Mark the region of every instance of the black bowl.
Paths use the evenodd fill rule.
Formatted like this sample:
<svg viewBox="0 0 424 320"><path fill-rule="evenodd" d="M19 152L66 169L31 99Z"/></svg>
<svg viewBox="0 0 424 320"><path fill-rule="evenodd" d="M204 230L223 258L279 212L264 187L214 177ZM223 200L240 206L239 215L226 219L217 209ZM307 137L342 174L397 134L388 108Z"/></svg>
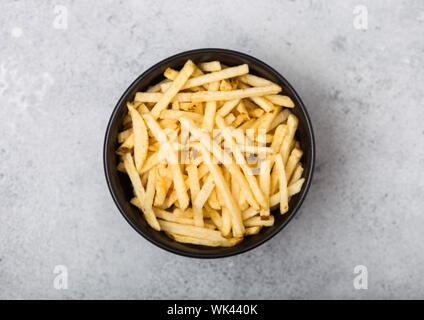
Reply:
<svg viewBox="0 0 424 320"><path fill-rule="evenodd" d="M168 58L158 63L146 71L135 80L124 93L118 102L111 116L107 128L104 145L104 168L109 189L116 204L123 216L138 233L154 244L168 251L185 256L200 258L215 258L229 256L245 252L260 245L271 238L284 228L297 212L303 201L310 186L313 172L315 156L315 149L313 132L309 117L305 107L299 96L285 78L272 68L263 62L253 57L239 52L223 49L198 49L181 53ZM167 237L165 233L156 231L149 227L137 208L131 205L129 201L132 197L133 193L129 178L124 174L118 171L116 167L118 159L115 153L117 146L117 135L121 128L122 120L127 112L126 101L132 101L137 91L143 91L150 85L158 82L163 79L163 73L167 67L180 68L188 58L196 63L214 60L218 60L227 65L232 66L247 63L251 73L268 79L280 85L283 89L284 94L290 96L295 104L295 108L291 111L300 119L296 137L303 151L302 163L304 167L303 175L306 179L301 192L291 198L289 205L289 211L283 215L278 212L274 212L275 220L274 226L263 228L259 234L247 237L240 243L234 247L225 248L219 247L206 247L179 243Z"/></svg>

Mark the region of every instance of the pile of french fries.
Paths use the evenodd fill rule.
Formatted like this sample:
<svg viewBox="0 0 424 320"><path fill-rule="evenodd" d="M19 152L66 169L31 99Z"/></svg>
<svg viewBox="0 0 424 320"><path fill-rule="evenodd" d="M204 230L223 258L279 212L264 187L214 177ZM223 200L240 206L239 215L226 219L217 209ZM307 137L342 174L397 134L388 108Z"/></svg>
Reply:
<svg viewBox="0 0 424 320"><path fill-rule="evenodd" d="M195 64L189 59L180 71L169 68L164 72L164 80L150 87L144 92L137 92L133 102L127 102L128 112L122 123L122 130L118 136L119 147L116 152L120 157L117 169L129 175L134 191L134 197L129 201L141 210L148 224L157 231L163 231L174 240L184 243L208 246L233 246L242 241L243 237L258 234L262 228L274 225L274 217L270 212L279 206L282 215L288 211L290 198L300 191L304 182L302 165L300 161L303 153L295 137L299 119L289 111L296 106L289 97L281 94L282 88L269 80L250 74L248 64L230 67L216 61Z"/></svg>

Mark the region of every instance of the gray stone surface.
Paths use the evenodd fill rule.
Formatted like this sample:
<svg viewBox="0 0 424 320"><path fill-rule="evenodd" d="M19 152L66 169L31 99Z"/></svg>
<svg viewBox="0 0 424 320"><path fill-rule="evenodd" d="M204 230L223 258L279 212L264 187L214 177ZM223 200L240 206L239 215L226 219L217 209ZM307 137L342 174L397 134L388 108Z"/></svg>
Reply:
<svg viewBox="0 0 424 320"><path fill-rule="evenodd" d="M128 1L60 1L68 10L68 29L54 29L54 1L0 1L0 203L0 298L85 298L284 298L424 298L424 196L424 110L423 106L424 66L424 5L422 1ZM263 246L239 256L209 261L185 258L165 252L140 237L119 214L107 189L102 166L102 145L107 122L114 106L123 91L141 72L163 58L182 51L202 47L221 47L243 51L267 62L289 79L306 103L315 129L317 145L316 174L309 194L299 214L284 231ZM353 27L354 7L359 4L367 5L369 23L368 30L358 30ZM368 290L354 290L353 283L355 265L366 265L369 273ZM69 289L54 290L54 265L68 266Z"/></svg>

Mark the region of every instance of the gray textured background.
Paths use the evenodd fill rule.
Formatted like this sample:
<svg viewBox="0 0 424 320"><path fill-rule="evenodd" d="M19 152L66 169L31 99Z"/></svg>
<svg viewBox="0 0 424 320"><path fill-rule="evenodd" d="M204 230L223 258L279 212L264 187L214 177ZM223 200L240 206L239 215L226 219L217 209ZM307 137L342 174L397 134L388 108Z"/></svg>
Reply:
<svg viewBox="0 0 424 320"><path fill-rule="evenodd" d="M424 95L424 1L68 1L57 1L0 1L0 16L0 298L356 298L424 298L424 169ZM106 125L115 103L126 88L142 71L162 59L179 52L200 47L220 47L243 51L265 61L281 72L297 89L307 106L315 129L317 145L316 171L310 192L299 214L286 229L266 244L244 255L210 261L185 258L170 254L149 243L132 230L116 209L105 183L102 161L102 148ZM53 289L53 266L63 264L69 268L69 289L60 291ZM365 3L369 14L369 28L365 32L353 28L353 7ZM66 31L53 28L54 4L66 5L70 25ZM369 290L353 289L354 266L366 265L369 272Z"/></svg>

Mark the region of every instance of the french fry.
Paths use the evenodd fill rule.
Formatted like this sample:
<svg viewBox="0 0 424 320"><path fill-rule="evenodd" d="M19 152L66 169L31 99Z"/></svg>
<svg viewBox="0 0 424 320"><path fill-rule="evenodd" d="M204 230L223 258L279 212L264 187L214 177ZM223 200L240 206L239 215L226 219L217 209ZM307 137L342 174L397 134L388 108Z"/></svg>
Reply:
<svg viewBox="0 0 424 320"><path fill-rule="evenodd" d="M181 117L186 117L195 121L199 123L203 122L203 116L198 114L198 113L184 111L176 110L168 109L170 110L163 110L160 115L160 119L168 119L177 120Z"/></svg>
<svg viewBox="0 0 424 320"><path fill-rule="evenodd" d="M205 112L203 119L202 128L208 130L206 131L212 132L214 126L216 109L217 108L216 101L211 101L206 103ZM209 84L208 90L211 91L217 91L219 88L219 82L217 81Z"/></svg>
<svg viewBox="0 0 424 320"><path fill-rule="evenodd" d="M298 125L298 121L297 117L292 114L290 114L287 120L287 133L283 141L280 152L284 165L286 164L288 159L296 129Z"/></svg>
<svg viewBox="0 0 424 320"><path fill-rule="evenodd" d="M294 103L290 97L282 95L268 95L264 97L275 105L289 108L293 108L295 107Z"/></svg>
<svg viewBox="0 0 424 320"><path fill-rule="evenodd" d="M127 102L127 106L129 110L132 120L133 125L134 145L134 156L135 164L137 171L141 170L146 158L149 144L149 139L146 126L142 117L134 107L131 103Z"/></svg>
<svg viewBox="0 0 424 320"><path fill-rule="evenodd" d="M223 119L217 114L216 120L218 125L222 131L224 138L229 144L237 163L241 168L250 187L256 199L260 205L264 208L268 208L267 202L261 190L253 173L251 168L248 166L247 162L242 153L237 145L234 141L232 135L231 137L230 131L225 129L225 124Z"/></svg>
<svg viewBox="0 0 424 320"><path fill-rule="evenodd" d="M303 154L302 150L299 149L295 147L292 151L288 159L286 166L285 165L286 177L287 181L290 181L291 178L293 173Z"/></svg>
<svg viewBox="0 0 424 320"><path fill-rule="evenodd" d="M164 95L163 93L153 92L137 92L134 101L136 102L157 103L162 99ZM191 102L191 98L194 93L190 92L181 92L177 94L176 94L171 101L172 103L175 102L180 102L178 103L187 102Z"/></svg>
<svg viewBox="0 0 424 320"><path fill-rule="evenodd" d="M230 100L226 102L225 103L218 111L218 114L223 117L224 117L229 113L239 104L240 100L241 99L233 99L235 100Z"/></svg>
<svg viewBox="0 0 424 320"><path fill-rule="evenodd" d="M245 235L248 236L255 235L259 233L262 228L262 226L256 226L252 227L248 227L247 226Z"/></svg>
<svg viewBox="0 0 424 320"><path fill-rule="evenodd" d="M240 76L239 79L242 82L254 87L260 87L265 86L276 85L276 84L269 80L250 74L245 74L247 75Z"/></svg>
<svg viewBox="0 0 424 320"><path fill-rule="evenodd" d="M181 224L173 222L162 220L158 220L160 226L163 231L174 233L191 237L198 238L208 239L221 242L226 240L219 231L211 230L211 229L194 226Z"/></svg>
<svg viewBox="0 0 424 320"><path fill-rule="evenodd" d="M223 238L220 240L214 240L203 238L190 237L190 236L181 235L174 233L168 233L168 235L176 241L179 242L183 243L187 243L199 245L216 247L218 246L227 247L231 247L236 245L243 240L241 239L243 238L233 238L229 239Z"/></svg>
<svg viewBox="0 0 424 320"><path fill-rule="evenodd" d="M290 180L289 186L301 178L304 170L301 164L299 163L298 163L294 172Z"/></svg>
<svg viewBox="0 0 424 320"><path fill-rule="evenodd" d="M248 186L246 179L238 167L233 161L231 157L225 152L221 148L216 142L210 139L209 135L201 130L189 119L185 118L181 118L180 121L183 127L187 129L193 134L199 138L202 145L209 151L222 163L227 166L230 172L237 180L240 185L241 190L245 195L246 199L250 205L254 207L259 208L257 201L254 197L252 192Z"/></svg>
<svg viewBox="0 0 424 320"><path fill-rule="evenodd" d="M151 116L155 119L157 119L162 111L162 110L166 109L168 105L181 88L184 86L188 79L194 71L195 67L194 63L189 59L179 73L177 77L166 91L161 98L155 105L151 111Z"/></svg>
<svg viewBox="0 0 424 320"><path fill-rule="evenodd" d="M205 72L209 72L220 71L221 69L221 65L219 61L212 61L208 62L200 63L199 66L200 69Z"/></svg>
<svg viewBox="0 0 424 320"><path fill-rule="evenodd" d="M172 173L174 185L177 195L179 203L183 209L187 208L189 204L189 200L184 183L184 179L182 175L181 169L178 163L178 156L173 149L169 143L165 134L162 129L159 125L154 119L152 115L147 114L144 116L148 126L157 139L162 145L164 153L167 158L168 162L168 166Z"/></svg>
<svg viewBox="0 0 424 320"><path fill-rule="evenodd" d="M192 102L212 101L225 100L230 100L246 98L251 97L257 97L269 94L273 94L277 93L281 91L281 87L277 85L271 85L273 86L259 87L254 87L246 89L242 89L227 91L218 91L214 92L208 91L203 91L197 92L192 94L191 99Z"/></svg>
<svg viewBox="0 0 424 320"><path fill-rule="evenodd" d="M263 226L267 226L268 227L273 226L274 222L274 216L271 215L266 218L268 219L263 219L259 216L255 216L251 218L244 221L245 227Z"/></svg>
<svg viewBox="0 0 424 320"><path fill-rule="evenodd" d="M287 182L284 165L282 159L281 154L277 154L275 158L275 164L278 174L279 179L280 207L280 213L283 214L287 212L288 210L288 197Z"/></svg>
<svg viewBox="0 0 424 320"><path fill-rule="evenodd" d="M191 165L186 168L188 175L188 184L190 188L191 198L193 205L194 221L196 226L203 227L204 223L203 218L203 213L202 211L203 203L200 205L195 205L196 203L195 201L198 196L200 192L200 187L198 175L197 167L193 165Z"/></svg>
<svg viewBox="0 0 424 320"><path fill-rule="evenodd" d="M146 193L144 189L139 175L136 169L134 164L133 159L130 153L126 153L123 157L125 168L127 172L133 186L135 194L140 204L143 204L145 197ZM152 209L148 206L142 205L143 211L144 217L145 215L146 220L151 227L159 232L161 230L160 226Z"/></svg>
<svg viewBox="0 0 424 320"><path fill-rule="evenodd" d="M244 232L244 226L243 224L240 210L232 195L227 183L225 181L220 168L213 160L211 155L203 145L202 148L202 154L205 160L205 164L208 166L211 175L214 180L215 184L219 191L222 196L226 208L230 211L233 228L233 233L238 237L243 236Z"/></svg>
<svg viewBox="0 0 424 320"><path fill-rule="evenodd" d="M260 215L262 217L268 217L270 214L269 198L270 196L270 179L271 163L271 159L267 159L261 162L261 170L259 178L260 187L262 191L267 202L267 206L263 208L261 208Z"/></svg>

